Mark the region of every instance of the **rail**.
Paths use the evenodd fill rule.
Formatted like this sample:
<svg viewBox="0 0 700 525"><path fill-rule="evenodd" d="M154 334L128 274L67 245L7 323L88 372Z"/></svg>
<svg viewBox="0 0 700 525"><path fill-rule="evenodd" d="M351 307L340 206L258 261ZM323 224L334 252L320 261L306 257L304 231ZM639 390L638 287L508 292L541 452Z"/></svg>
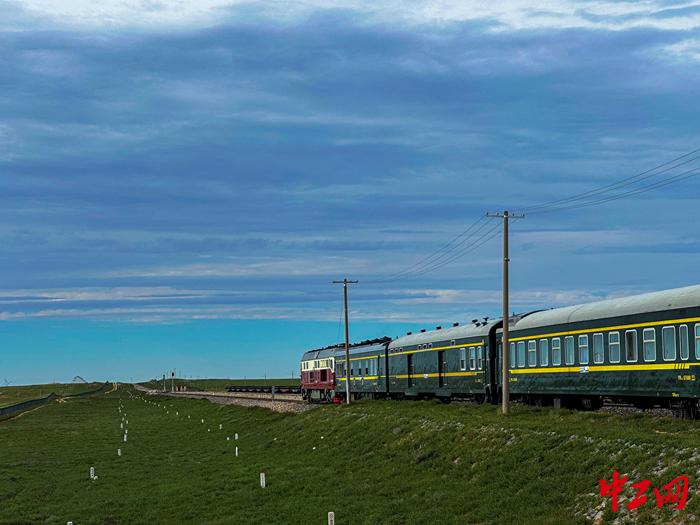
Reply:
<svg viewBox="0 0 700 525"><path fill-rule="evenodd" d="M297 386L273 386L253 385L251 386L230 386L225 389L227 392L236 393L272 393L274 388L274 394L301 394L301 387Z"/></svg>

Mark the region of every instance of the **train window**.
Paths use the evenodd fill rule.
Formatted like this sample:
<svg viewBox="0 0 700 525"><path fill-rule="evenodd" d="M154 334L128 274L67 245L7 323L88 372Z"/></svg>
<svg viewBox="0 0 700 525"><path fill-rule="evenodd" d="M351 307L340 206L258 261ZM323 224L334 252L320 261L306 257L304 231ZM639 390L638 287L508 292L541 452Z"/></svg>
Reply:
<svg viewBox="0 0 700 525"><path fill-rule="evenodd" d="M518 341L517 345L516 345L518 349L518 367L522 369L527 361L525 357L525 341Z"/></svg>
<svg viewBox="0 0 700 525"><path fill-rule="evenodd" d="M679 327L680 351L680 358L683 360L687 360L689 357L689 350L688 329L688 325L682 325Z"/></svg>
<svg viewBox="0 0 700 525"><path fill-rule="evenodd" d="M645 361L656 361L656 334L654 328L648 328L643 330L643 353Z"/></svg>
<svg viewBox="0 0 700 525"><path fill-rule="evenodd" d="M428 343L427 347L430 348L434 347L433 346L433 345L432 343Z"/></svg>
<svg viewBox="0 0 700 525"><path fill-rule="evenodd" d="M456 341L455 340L451 340L450 345L450 346L454 347L456 345Z"/></svg>
<svg viewBox="0 0 700 525"><path fill-rule="evenodd" d="M476 368L476 348L474 347L470 347L469 352L469 369L471 370L475 370Z"/></svg>
<svg viewBox="0 0 700 525"><path fill-rule="evenodd" d="M609 335L609 343L610 363L619 363L621 358L620 347L620 336L619 332L610 332Z"/></svg>
<svg viewBox="0 0 700 525"><path fill-rule="evenodd" d="M518 367L525 367L526 359L525 352L526 354L525 343L524 341L521 341L517 343L517 355Z"/></svg>
<svg viewBox="0 0 700 525"><path fill-rule="evenodd" d="M483 368L484 352L484 348L483 346L479 346L477 352L477 368L480 370L484 369Z"/></svg>
<svg viewBox="0 0 700 525"><path fill-rule="evenodd" d="M565 364L570 365L574 364L574 357L575 359L574 350L574 336L567 336L564 341L565 351Z"/></svg>
<svg viewBox="0 0 700 525"><path fill-rule="evenodd" d="M604 351L604 341L603 334L599 333L593 335L593 361L598 364L603 363L605 358Z"/></svg>
<svg viewBox="0 0 700 525"><path fill-rule="evenodd" d="M588 335L582 335L578 337L579 355L579 364L587 364L589 361L589 348Z"/></svg>
<svg viewBox="0 0 700 525"><path fill-rule="evenodd" d="M667 361L671 361L676 359L677 350L676 349L676 334L675 327L672 326L662 327L662 347L663 359Z"/></svg>
<svg viewBox="0 0 700 525"><path fill-rule="evenodd" d="M694 328L695 336L695 355L696 359L700 359L700 324L695 324Z"/></svg>
<svg viewBox="0 0 700 525"><path fill-rule="evenodd" d="M533 367L537 366L537 342L533 340L528 341L528 366Z"/></svg>
<svg viewBox="0 0 700 525"><path fill-rule="evenodd" d="M627 330L625 333L625 342L626 362L635 362L638 360L637 341L637 330Z"/></svg>
<svg viewBox="0 0 700 525"><path fill-rule="evenodd" d="M370 364L370 360L366 360L364 361L365 365L365 375L370 375L369 372Z"/></svg>
<svg viewBox="0 0 700 525"><path fill-rule="evenodd" d="M460 370L464 371L465 370L467 365L466 360L466 348L460 348Z"/></svg>
<svg viewBox="0 0 700 525"><path fill-rule="evenodd" d="M561 342L560 338L554 338L552 341L552 365L557 366L561 364Z"/></svg>
<svg viewBox="0 0 700 525"><path fill-rule="evenodd" d="M514 368L517 364L516 358L515 343L510 343L510 348L509 363L509 367Z"/></svg>
<svg viewBox="0 0 700 525"><path fill-rule="evenodd" d="M540 364L542 366L548 366L548 343L549 343L547 339L541 339L539 342Z"/></svg>

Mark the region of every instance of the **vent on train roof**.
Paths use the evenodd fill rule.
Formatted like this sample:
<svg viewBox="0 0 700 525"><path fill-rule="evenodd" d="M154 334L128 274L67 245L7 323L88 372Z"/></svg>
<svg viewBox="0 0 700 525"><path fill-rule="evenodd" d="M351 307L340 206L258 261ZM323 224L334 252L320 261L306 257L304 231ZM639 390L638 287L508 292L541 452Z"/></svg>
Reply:
<svg viewBox="0 0 700 525"><path fill-rule="evenodd" d="M421 329L420 332L422 333L426 332L426 329Z"/></svg>
<svg viewBox="0 0 700 525"><path fill-rule="evenodd" d="M454 322L453 325L453 327L455 327L459 326L460 323L458 322Z"/></svg>
<svg viewBox="0 0 700 525"><path fill-rule="evenodd" d="M442 328L442 326L438 326L437 325L436 330L441 330Z"/></svg>
<svg viewBox="0 0 700 525"><path fill-rule="evenodd" d="M407 332L406 335L412 335L412 332Z"/></svg>

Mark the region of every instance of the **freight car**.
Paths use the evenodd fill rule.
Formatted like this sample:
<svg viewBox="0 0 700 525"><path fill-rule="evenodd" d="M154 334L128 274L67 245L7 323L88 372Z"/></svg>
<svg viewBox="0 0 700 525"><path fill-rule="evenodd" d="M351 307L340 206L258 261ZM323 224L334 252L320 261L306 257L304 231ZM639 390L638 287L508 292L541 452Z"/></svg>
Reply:
<svg viewBox="0 0 700 525"><path fill-rule="evenodd" d="M530 312L509 318L510 342L508 351L509 385L512 398L534 404L596 409L607 399L634 404L641 408L660 406L670 408L683 417L700 417L699 392L696 367L700 366L700 286L683 288L562 308ZM466 397L496 403L501 396L501 357L502 319L485 320L470 325L410 333L394 340L354 347L350 359L351 395L356 398L421 398L436 397L446 400ZM345 394L345 354L337 347L331 352L335 368L325 398L342 398Z"/></svg>

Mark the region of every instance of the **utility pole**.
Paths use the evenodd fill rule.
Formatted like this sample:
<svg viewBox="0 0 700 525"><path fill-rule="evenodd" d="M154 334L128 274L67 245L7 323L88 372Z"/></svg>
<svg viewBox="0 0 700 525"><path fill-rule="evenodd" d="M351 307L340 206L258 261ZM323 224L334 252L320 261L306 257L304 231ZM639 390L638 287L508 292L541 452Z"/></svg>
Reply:
<svg viewBox="0 0 700 525"><path fill-rule="evenodd" d="M350 369L349 346L349 332L348 309L348 284L356 284L360 281L355 280L353 281L345 278L341 281L333 281L332 284L343 284L344 292L344 306L345 328L345 367L346 389L346 404L350 404Z"/></svg>
<svg viewBox="0 0 700 525"><path fill-rule="evenodd" d="M165 374L163 374L163 392L166 392L166 381Z"/></svg>
<svg viewBox="0 0 700 525"><path fill-rule="evenodd" d="M174 386L174 381L175 373L174 369L171 373L171 392L173 392L175 391Z"/></svg>
<svg viewBox="0 0 700 525"><path fill-rule="evenodd" d="M506 209L504 212L488 213L488 217L503 218L503 321L502 344L502 413L507 416L509 407L509 365L508 358L509 336L509 233L509 219L521 219L525 217L524 214L510 214Z"/></svg>

